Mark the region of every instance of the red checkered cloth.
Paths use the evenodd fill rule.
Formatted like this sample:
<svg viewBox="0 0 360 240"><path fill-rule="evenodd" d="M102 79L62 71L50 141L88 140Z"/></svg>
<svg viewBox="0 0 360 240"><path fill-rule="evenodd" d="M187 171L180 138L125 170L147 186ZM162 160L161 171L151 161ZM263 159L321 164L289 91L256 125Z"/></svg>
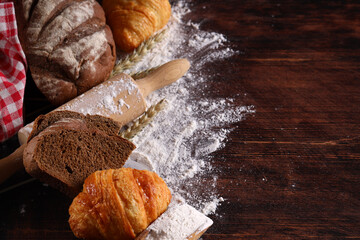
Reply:
<svg viewBox="0 0 360 240"><path fill-rule="evenodd" d="M26 77L26 59L17 35L17 27L14 7L12 2L0 3L0 142L2 142L14 135L23 125L23 102Z"/></svg>

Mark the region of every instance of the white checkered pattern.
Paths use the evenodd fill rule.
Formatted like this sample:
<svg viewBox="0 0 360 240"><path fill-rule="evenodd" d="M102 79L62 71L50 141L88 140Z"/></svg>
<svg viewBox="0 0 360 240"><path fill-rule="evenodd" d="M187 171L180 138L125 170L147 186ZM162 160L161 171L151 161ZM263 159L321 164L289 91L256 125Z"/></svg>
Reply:
<svg viewBox="0 0 360 240"><path fill-rule="evenodd" d="M23 107L23 101L26 78L26 60L17 35L17 28L14 7L12 2L0 3L0 127L0 142L4 141L15 134L23 125L23 117L22 113Z"/></svg>

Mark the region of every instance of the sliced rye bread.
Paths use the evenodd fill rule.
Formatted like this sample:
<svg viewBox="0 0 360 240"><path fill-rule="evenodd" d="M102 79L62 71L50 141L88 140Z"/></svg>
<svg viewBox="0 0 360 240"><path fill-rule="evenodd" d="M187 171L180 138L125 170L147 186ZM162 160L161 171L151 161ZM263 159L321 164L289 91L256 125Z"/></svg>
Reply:
<svg viewBox="0 0 360 240"><path fill-rule="evenodd" d="M90 129L98 129L110 134L114 135L118 135L122 126L117 122L109 118L98 115L86 115L76 112L63 110L61 111L54 111L49 113L45 115L41 115L36 118L34 122L32 131L28 138L28 142L46 128L62 119L78 119L83 120Z"/></svg>
<svg viewBox="0 0 360 240"><path fill-rule="evenodd" d="M121 126L111 119L99 116L85 116L81 114L67 111L60 111L40 116L35 122L34 127L24 151L23 160L26 171L31 175L72 197L79 193L82 189L82 185L86 177L98 170L114 168L121 168L135 147L131 142L116 135L119 131Z"/></svg>

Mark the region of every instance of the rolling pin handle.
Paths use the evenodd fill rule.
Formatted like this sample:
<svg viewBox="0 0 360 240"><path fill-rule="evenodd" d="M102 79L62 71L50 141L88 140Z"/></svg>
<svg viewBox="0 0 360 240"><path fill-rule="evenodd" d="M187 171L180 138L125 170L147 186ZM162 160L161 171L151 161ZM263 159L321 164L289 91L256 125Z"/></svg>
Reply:
<svg viewBox="0 0 360 240"><path fill-rule="evenodd" d="M148 96L152 92L170 84L174 82L183 76L187 72L190 67L190 62L186 59L176 59L165 64L156 69L147 76L143 78L136 81L136 85L137 84L144 98Z"/></svg>
<svg viewBox="0 0 360 240"><path fill-rule="evenodd" d="M6 157L0 160L0 184L2 183L15 173L16 171L20 170L23 166L23 152L26 144L23 144L13 152L13 153Z"/></svg>

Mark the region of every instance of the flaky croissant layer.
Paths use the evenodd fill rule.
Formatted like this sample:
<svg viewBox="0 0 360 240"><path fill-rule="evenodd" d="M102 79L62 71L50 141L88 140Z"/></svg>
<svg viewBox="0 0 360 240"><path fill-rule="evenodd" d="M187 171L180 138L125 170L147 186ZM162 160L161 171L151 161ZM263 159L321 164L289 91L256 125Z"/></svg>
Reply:
<svg viewBox="0 0 360 240"><path fill-rule="evenodd" d="M171 6L168 0L103 0L102 5L106 15L107 22L111 28L118 49L128 52L136 48L145 40L149 38L152 34L165 26L170 18L171 12Z"/></svg>
<svg viewBox="0 0 360 240"><path fill-rule="evenodd" d="M166 184L156 173L144 170L139 170L128 168L115 169L98 171L90 175L85 181L82 192L74 199L69 209L70 218L69 223L72 230L76 237L86 239L133 239L166 210L171 198L171 194L169 189Z"/></svg>

